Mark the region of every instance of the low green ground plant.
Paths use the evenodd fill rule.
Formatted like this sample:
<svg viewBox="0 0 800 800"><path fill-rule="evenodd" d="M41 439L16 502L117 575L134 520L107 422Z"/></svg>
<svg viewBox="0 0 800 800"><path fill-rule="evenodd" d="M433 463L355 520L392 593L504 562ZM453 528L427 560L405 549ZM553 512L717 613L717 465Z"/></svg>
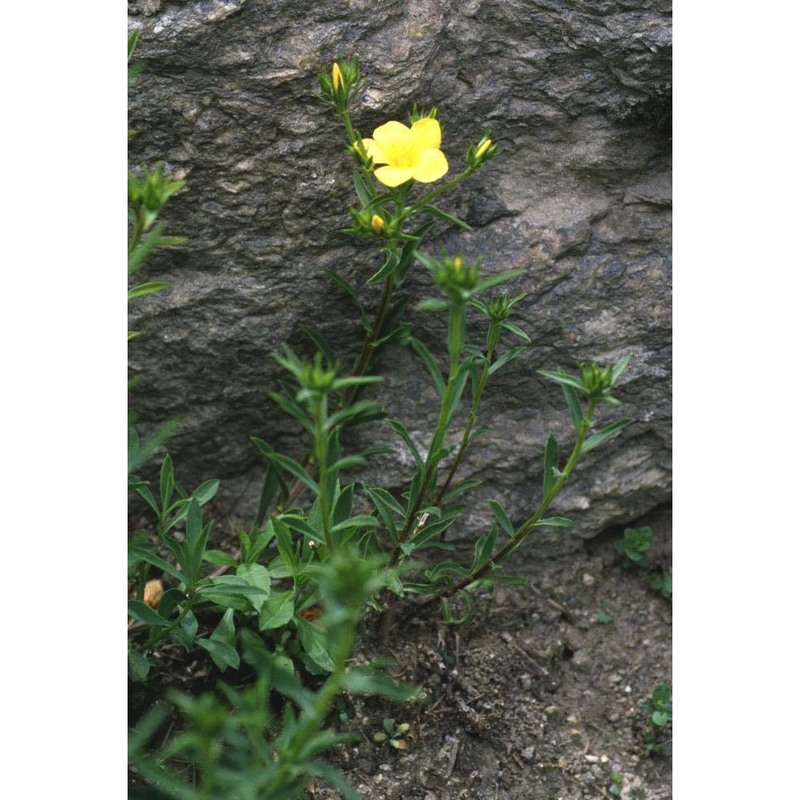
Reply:
<svg viewBox="0 0 800 800"><path fill-rule="evenodd" d="M671 750L672 700L672 689L669 683L661 683L653 691L650 697L645 700L643 705L648 717L648 723L644 735L644 741L647 751L654 754L669 754Z"/></svg>
<svg viewBox="0 0 800 800"><path fill-rule="evenodd" d="M667 599L671 599L672 593L672 575L670 570L652 566L650 552L652 543L653 531L648 525L644 527L624 530L623 539L618 542L617 548L626 564L646 570L646 580L649 587Z"/></svg>
<svg viewBox="0 0 800 800"><path fill-rule="evenodd" d="M305 432L306 456L299 458L280 451L263 438L252 438L266 468L253 524L238 531L238 551L209 548L207 509L220 484L211 479L186 492L178 482L171 456L162 454L156 477L142 477L162 438L142 445L134 429L129 487L152 514L152 527L130 537L129 672L135 681L149 681L160 671L159 653L167 644L209 660L220 676L217 691L194 696L173 692L167 698L182 720L171 737L156 736L173 710L161 704L133 724L130 761L139 776L170 798L297 798L312 779L326 780L348 797L357 795L320 756L343 737L327 726L342 693L370 693L401 701L421 700L418 693L387 678L378 665L350 667L360 620L367 615L376 620L384 643L393 628L398 604L437 608L449 623L468 623L480 588L526 580L502 573L503 562L543 526L569 528L570 520L547 512L582 457L631 423L625 416L599 426L595 418L601 406L620 406L615 393L630 358L605 365L585 362L573 370L541 369L538 374L560 386L573 430L565 446L552 433L546 440L537 500L524 519L513 521L499 499L489 501L493 523L474 537L471 559L461 562L447 538L459 525L479 480L462 472L466 454L486 432L485 386L529 347L531 338L511 318L524 293L505 290L523 275L521 269L489 274L466 254L431 253L424 244L434 229L469 226L438 204L499 153L487 130L466 148L462 169L451 177L436 109L412 110L407 124L390 119L366 138L357 131L349 109L362 83L358 59L341 59L320 75L321 98L339 117L351 162L354 196L348 232L380 253L378 265L356 282L331 269L330 281L348 296L365 335L358 356L348 365L319 331L306 326L307 353L283 346L274 358L285 374L270 398ZM437 421L423 444L411 436L416 420L393 416L368 393L382 377L376 372L380 354L390 347L406 347L418 358L438 401ZM153 247L177 244L164 236L156 217L169 198L184 186L159 168L129 179L131 252L137 269ZM343 431L361 425L385 425L408 452L415 469L404 491L392 491L363 478L379 448L348 451ZM431 350L416 335L406 312L410 308L444 317L447 333L438 350ZM405 726L388 718L382 735L397 750L407 745ZM415 296L405 282L410 270L422 270L430 279L425 297ZM132 298L166 288L154 281L134 286ZM250 678L246 688L224 682L228 673Z"/></svg>

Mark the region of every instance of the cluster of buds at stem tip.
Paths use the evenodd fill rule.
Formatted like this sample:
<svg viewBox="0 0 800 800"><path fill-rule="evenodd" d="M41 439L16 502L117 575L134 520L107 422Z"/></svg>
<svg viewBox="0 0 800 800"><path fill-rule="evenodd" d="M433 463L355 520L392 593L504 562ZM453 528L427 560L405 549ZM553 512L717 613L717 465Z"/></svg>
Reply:
<svg viewBox="0 0 800 800"><path fill-rule="evenodd" d="M613 363L603 368L595 363L579 364L581 391L589 397L594 403L606 403L616 406L620 405L619 401L611 395L611 391L616 385L620 376L627 366L631 357L627 356L620 361Z"/></svg>
<svg viewBox="0 0 800 800"><path fill-rule="evenodd" d="M351 91L358 81L360 76L360 67L358 57L349 60L339 59L333 63L330 73L324 72L319 75L320 85L324 99L340 113L347 111L349 103Z"/></svg>
<svg viewBox="0 0 800 800"><path fill-rule="evenodd" d="M446 256L436 264L433 271L433 278L435 283L440 286L457 302L465 302L469 299L471 291L479 281L479 270L477 265L467 265L461 256L452 257Z"/></svg>
<svg viewBox="0 0 800 800"><path fill-rule="evenodd" d="M496 155L498 147L497 143L493 143L487 132L477 145L471 145L465 158L470 169L477 169Z"/></svg>
<svg viewBox="0 0 800 800"><path fill-rule="evenodd" d="M527 293L521 293L511 298L507 293L502 293L491 301L484 304L479 301L473 301L473 303L486 313L492 322L499 323L504 321L510 316L513 306L525 297Z"/></svg>
<svg viewBox="0 0 800 800"><path fill-rule="evenodd" d="M386 219L382 214L376 213L372 213L368 210L351 208L351 214L354 222L353 226L347 229L347 232L357 235L364 236L369 238L376 237L385 237L391 235L397 228L396 222Z"/></svg>

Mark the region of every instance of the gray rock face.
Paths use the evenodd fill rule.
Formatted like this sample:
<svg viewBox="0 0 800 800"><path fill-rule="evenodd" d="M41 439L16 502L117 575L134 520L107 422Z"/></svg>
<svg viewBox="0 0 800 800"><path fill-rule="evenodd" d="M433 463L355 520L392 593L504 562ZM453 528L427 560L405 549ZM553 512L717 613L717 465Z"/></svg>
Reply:
<svg viewBox="0 0 800 800"><path fill-rule="evenodd" d="M514 319L534 340L529 350L490 382L483 419L495 429L478 440L463 471L485 480L460 533L474 533L489 518L486 499L500 498L515 522L522 522L540 497L542 445L551 430L567 449L572 431L560 390L536 375L537 368L572 368L579 361L634 357L618 395L635 423L619 436L586 456L552 511L575 519L577 528L539 539L544 551L566 547L612 523L628 521L670 498L671 366L671 14L668 0L415 0L411 2L205 0L179 3L129 3L131 27L142 30L136 57L146 68L130 89L131 167L160 160L188 186L172 199L163 216L170 233L188 236L189 245L151 257L140 277L172 281L171 290L133 302L131 327L144 333L130 345L131 365L143 377L131 400L144 428L180 415L184 424L168 445L184 484L219 476L233 516L246 522L257 502L262 462L250 435L300 456L305 445L298 431L267 397L283 373L271 357L282 341L310 354L301 326L310 323L331 339L343 363L349 365L360 347L360 330L351 302L323 273L330 266L360 285L381 265L375 246L343 235L354 200L345 140L336 115L317 100L317 73L339 56L359 55L366 82L352 109L355 124L365 136L388 119L405 119L413 106L438 106L446 152L454 175L468 146L489 128L502 153L441 204L473 225L473 232L442 230L424 249L434 255L442 247L480 261L486 274L519 267L526 272L512 287L528 294ZM374 392L424 448L435 420L434 393L418 360L395 347L382 358L383 384ZM349 438L353 446L388 442L394 453L376 460L370 481L398 489L411 472L405 447L377 423ZM411 312L416 335L445 360L444 321L436 315ZM419 298L437 295L421 266L403 284ZM471 341L483 342L483 327L475 319ZM376 306L379 290L372 288L367 302Z"/></svg>

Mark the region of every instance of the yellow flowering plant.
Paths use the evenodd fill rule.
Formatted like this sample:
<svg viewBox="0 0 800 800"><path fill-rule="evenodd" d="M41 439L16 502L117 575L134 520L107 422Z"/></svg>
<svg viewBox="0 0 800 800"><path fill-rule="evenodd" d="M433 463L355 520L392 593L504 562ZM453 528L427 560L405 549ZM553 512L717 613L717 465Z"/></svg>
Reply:
<svg viewBox="0 0 800 800"><path fill-rule="evenodd" d="M208 481L187 495L176 483L170 456L164 457L156 492L142 479L133 488L156 515L157 529L149 542L134 540L128 548L138 583L128 609L132 620L131 671L143 681L158 661L151 655L166 642L206 651L220 672L240 669L240 655L259 677L252 694L227 692L236 713L211 698L182 698L178 703L189 716L189 733L172 752L199 753L200 797L239 796L244 786L260 788L247 796L295 797L313 775L322 776L350 798L357 797L338 772L309 757L342 739L321 728L340 690L406 700L414 694L370 669L349 665L361 616L379 615L380 640L385 644L395 625L395 608L404 601L416 611L437 604L447 622L465 622L473 615L475 591L487 585L527 581L501 574L501 563L541 526L569 527L570 520L545 514L582 456L625 428L632 421L625 417L594 431L597 407L618 404L614 394L629 359L603 367L586 363L575 373L541 370L541 376L560 384L574 429L566 458L552 433L545 442L538 506L524 519L513 522L499 500L488 501L494 521L474 540L472 561L457 563L446 538L459 523L477 478L461 475L466 453L486 427L479 427L487 381L528 349L530 337L509 318L526 294L495 290L522 277L522 269L491 274L466 254L425 253L424 239L442 223L468 229L469 225L435 203L496 156L499 148L487 131L465 151L463 169L453 176L437 110L412 110L407 123L388 119L363 138L353 123L350 108L361 82L359 59L339 59L318 77L323 99L340 116L353 163L354 205L349 233L380 249L383 264L354 283L333 269L327 275L353 301L365 336L353 364L344 364L324 335L310 327L303 328L316 352L308 358L285 345L275 359L289 376L270 397L305 432L306 456L297 459L253 437L266 465L256 516L249 530L240 529L238 552L209 549L202 507L216 494L218 481ZM400 418L390 418L380 402L359 396L378 382L377 357L389 346L408 347L426 371L439 406L424 447ZM368 423L385 424L407 450L415 468L405 491L397 492L369 482L370 459L387 449L346 450L345 428ZM416 337L404 312L409 308L446 316L447 338L436 352ZM138 747L132 760L148 780L180 797L194 795ZM259 715L272 688L285 696L288 710L283 728L263 747L267 721ZM430 275L431 297L415 298L403 281L415 267ZM471 341L472 319L484 317L485 340ZM327 676L315 692L302 685L300 675ZM216 627L201 626L199 611L217 614ZM220 767L219 754L227 749L241 762ZM359 481L347 481L347 472L361 469ZM368 302L365 295L380 287L380 295Z"/></svg>

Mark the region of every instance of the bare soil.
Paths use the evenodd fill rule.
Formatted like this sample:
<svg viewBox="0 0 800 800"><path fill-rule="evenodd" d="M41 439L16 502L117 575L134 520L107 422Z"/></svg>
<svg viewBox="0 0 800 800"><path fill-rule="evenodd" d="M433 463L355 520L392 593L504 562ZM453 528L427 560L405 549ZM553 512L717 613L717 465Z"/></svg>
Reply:
<svg viewBox="0 0 800 800"><path fill-rule="evenodd" d="M671 602L647 586L644 570L626 564L615 548L623 532L619 527L584 543L582 552L528 566L529 585L501 587L481 598L474 619L461 627L444 625L433 609L422 618L403 619L392 637L388 653L396 665L391 674L424 689L430 701L422 705L391 703L375 698L345 697L339 707L337 729L358 735L358 742L338 747L329 755L365 800L573 800L620 797L624 800L665 800L672 797L670 755L648 753L645 743L649 715L642 705L660 683L671 683ZM671 511L662 507L630 526L650 525L654 532L651 554L654 566L671 568ZM374 740L387 717L410 725L401 750ZM321 784L307 790L311 800L332 800L340 795ZM366 661L388 654L372 648L368 634L356 660ZM131 706L141 706L147 699L132 686ZM203 679L195 673L193 690L203 690ZM187 679L193 667L185 665Z"/></svg>
<svg viewBox="0 0 800 800"><path fill-rule="evenodd" d="M411 619L397 634L391 653L399 666L394 675L424 688L431 702L419 707L352 698L346 712L350 720L345 729L360 735L359 743L341 747L333 758L365 800L567 800L621 797L627 800L665 800L672 797L670 755L649 753L643 744L649 717L642 705L660 683L671 683L671 602L648 587L643 570L625 565L614 547L623 534L620 527L585 543L584 553L536 564L528 587L498 587L470 624L456 628L431 619ZM671 512L661 508L635 524L653 527L653 563L670 568ZM404 751L372 740L386 717L411 724ZM316 800L327 800L338 795L322 787L309 793Z"/></svg>

